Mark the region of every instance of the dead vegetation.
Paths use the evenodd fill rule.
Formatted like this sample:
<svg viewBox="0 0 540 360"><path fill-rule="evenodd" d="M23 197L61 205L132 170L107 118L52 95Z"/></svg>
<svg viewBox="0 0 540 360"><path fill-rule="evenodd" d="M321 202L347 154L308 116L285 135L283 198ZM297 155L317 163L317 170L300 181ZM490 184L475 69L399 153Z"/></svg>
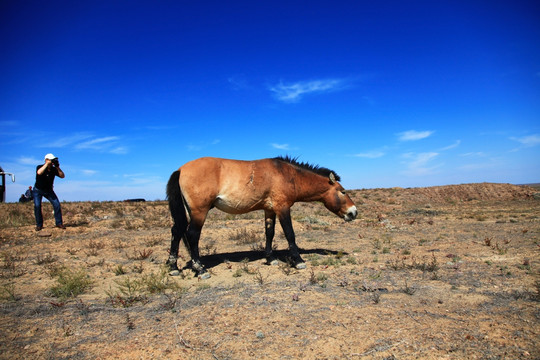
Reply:
<svg viewBox="0 0 540 360"><path fill-rule="evenodd" d="M45 230L34 232L32 204L0 204L0 331L0 358L161 359L177 358L218 359L266 358L271 359L307 359L520 358L540 358L538 347L540 312L540 206L536 189L502 184L472 184L456 186L416 189L378 189L351 191L361 213L357 221L345 224L318 204L297 204L293 209L294 228L308 268L299 272L286 264L286 240L278 232L275 243L280 266L267 266L261 250L264 239L263 213L233 216L212 210L202 234L201 251L213 277L201 282L187 269L179 277L170 277L163 265L168 256L171 223L166 202L126 203L63 203L66 230L53 228L54 219L44 204ZM187 262L186 252L182 249L179 265Z"/></svg>

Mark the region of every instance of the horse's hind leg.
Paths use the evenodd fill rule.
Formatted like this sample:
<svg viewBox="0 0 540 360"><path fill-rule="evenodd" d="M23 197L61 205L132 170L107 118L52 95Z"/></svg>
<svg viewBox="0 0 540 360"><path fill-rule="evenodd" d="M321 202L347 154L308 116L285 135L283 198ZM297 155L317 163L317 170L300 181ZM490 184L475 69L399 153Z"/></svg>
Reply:
<svg viewBox="0 0 540 360"><path fill-rule="evenodd" d="M275 232L275 226L276 214L273 212L265 211L265 230L266 240L265 255L267 262L267 264L272 265L277 265L278 262L273 253L272 244Z"/></svg>
<svg viewBox="0 0 540 360"><path fill-rule="evenodd" d="M178 269L177 262L179 248L180 238L184 237L185 229L183 229L176 224L171 228L171 245L170 250L169 257L166 263L169 267L169 274L173 276L180 275L180 270Z"/></svg>
<svg viewBox="0 0 540 360"><path fill-rule="evenodd" d="M186 234L185 242L191 257L191 264L192 268L197 274L201 279L206 279L210 277L210 275L207 271L202 264L200 260L199 247L199 242L202 228L202 224L196 221L192 221L189 225Z"/></svg>

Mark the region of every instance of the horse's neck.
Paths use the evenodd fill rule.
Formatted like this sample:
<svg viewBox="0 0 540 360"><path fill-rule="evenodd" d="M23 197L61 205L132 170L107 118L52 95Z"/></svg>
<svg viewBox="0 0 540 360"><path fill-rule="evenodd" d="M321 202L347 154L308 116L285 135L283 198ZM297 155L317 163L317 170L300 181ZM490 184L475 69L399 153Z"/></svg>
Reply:
<svg viewBox="0 0 540 360"><path fill-rule="evenodd" d="M328 182L322 176L305 172L297 178L295 186L296 188L296 193L297 197L296 201L304 202L319 201L322 197L322 196L326 191L328 186Z"/></svg>

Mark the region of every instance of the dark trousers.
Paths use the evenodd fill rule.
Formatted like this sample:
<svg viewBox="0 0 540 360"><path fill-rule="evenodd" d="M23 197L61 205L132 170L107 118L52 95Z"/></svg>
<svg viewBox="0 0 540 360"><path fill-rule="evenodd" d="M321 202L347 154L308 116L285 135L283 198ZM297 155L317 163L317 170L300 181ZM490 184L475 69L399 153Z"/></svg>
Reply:
<svg viewBox="0 0 540 360"><path fill-rule="evenodd" d="M60 202L57 196L53 191L47 192L39 190L35 186L32 192L34 203L34 209L36 224L39 228L43 226L43 218L41 209L42 199L44 196L52 205L54 210L54 214L56 225L62 225L63 223Z"/></svg>

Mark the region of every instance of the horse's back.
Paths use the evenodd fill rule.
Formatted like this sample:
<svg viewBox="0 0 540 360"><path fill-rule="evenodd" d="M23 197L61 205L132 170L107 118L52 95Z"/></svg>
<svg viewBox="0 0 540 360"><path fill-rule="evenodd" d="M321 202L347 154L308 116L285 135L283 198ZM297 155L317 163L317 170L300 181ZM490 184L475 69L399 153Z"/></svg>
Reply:
<svg viewBox="0 0 540 360"><path fill-rule="evenodd" d="M213 205L227 212L245 212L265 207L266 203L265 198L269 195L276 172L272 159L265 159L250 161L237 160L209 157L205 157L188 162L180 168L181 173L180 182L181 188L189 203L199 202Z"/></svg>
<svg viewBox="0 0 540 360"><path fill-rule="evenodd" d="M204 178L219 178L223 174L229 177L232 177L238 174L247 172L251 166L250 164L263 160L248 161L228 159L212 157L203 157L191 161L185 164L180 168L182 176L197 177L201 180Z"/></svg>

